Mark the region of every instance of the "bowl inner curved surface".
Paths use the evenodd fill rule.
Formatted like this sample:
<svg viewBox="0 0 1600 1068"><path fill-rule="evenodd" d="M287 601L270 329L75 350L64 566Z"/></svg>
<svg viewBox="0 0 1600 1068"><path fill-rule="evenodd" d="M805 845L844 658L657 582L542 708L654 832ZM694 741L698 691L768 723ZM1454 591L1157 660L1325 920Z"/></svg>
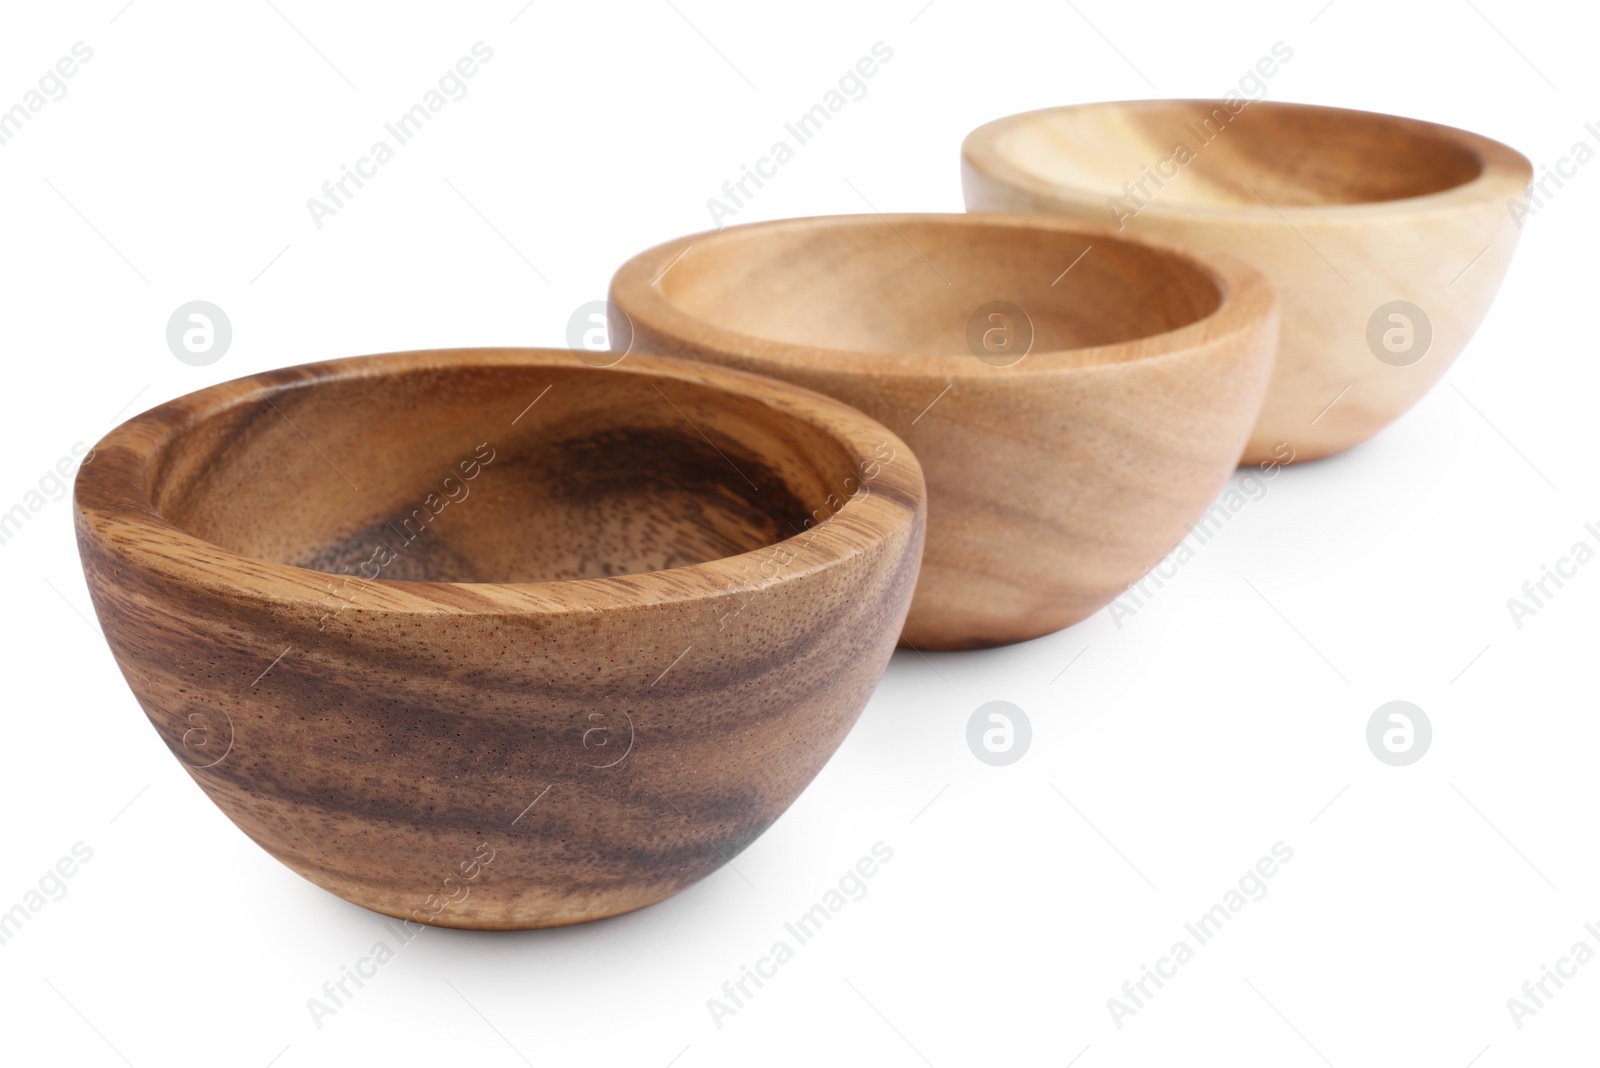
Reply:
<svg viewBox="0 0 1600 1068"><path fill-rule="evenodd" d="M364 579L459 582L533 582L635 574L706 562L771 545L801 532L812 513L855 472L847 445L822 427L745 395L677 378L612 370L553 366L464 366L328 379L276 388L205 414L174 435L154 464L150 496L157 511L177 528L242 555Z"/></svg>
<svg viewBox="0 0 1600 1068"><path fill-rule="evenodd" d="M1210 273L1187 259L1145 245L1070 230L984 222L976 216L956 216L947 222L932 218L860 216L787 226L754 226L700 238L658 282L663 295L685 313L725 330L787 344L853 352L944 356L974 354L971 327L987 304L1005 301L1025 311L1033 332L1032 351L1058 351L1126 342L1174 330L1207 317L1222 305L1222 292Z"/></svg>
<svg viewBox="0 0 1600 1068"><path fill-rule="evenodd" d="M1385 115L1276 103L1252 103L1236 113L1218 100L1092 104L1019 116L995 142L998 152L1025 173L1048 182L1125 200L1131 208L1148 202L1231 207L1297 207L1372 203L1429 195L1464 185L1483 173L1485 163L1476 151L1428 124Z"/></svg>

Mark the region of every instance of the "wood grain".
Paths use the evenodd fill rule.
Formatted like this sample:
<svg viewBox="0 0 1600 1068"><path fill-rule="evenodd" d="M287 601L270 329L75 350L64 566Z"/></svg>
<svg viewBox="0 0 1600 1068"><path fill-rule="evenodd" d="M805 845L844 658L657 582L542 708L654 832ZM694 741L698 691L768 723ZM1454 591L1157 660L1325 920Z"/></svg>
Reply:
<svg viewBox="0 0 1600 1068"><path fill-rule="evenodd" d="M157 733L214 802L265 850L319 886L368 908L416 922L471 928L538 928L598 919L659 901L729 862L784 811L837 747L873 690L895 646L916 579L925 515L921 468L901 440L852 409L815 393L722 369L638 357L598 370L566 352L509 349L424 352L329 362L255 375L171 401L112 430L77 477L76 524L85 575L110 648Z"/></svg>
<svg viewBox="0 0 1600 1068"><path fill-rule="evenodd" d="M1055 214L1114 225L1127 234L1178 242L1200 251L1229 253L1257 266L1281 297L1282 333L1276 371L1245 458L1259 463L1287 450L1303 461L1343 451L1370 438L1405 412L1436 383L1468 342L1491 305L1515 249L1519 229L1508 206L1533 176L1527 159L1501 143L1451 127L1381 114L1276 102L1142 101L1052 108L996 120L970 133L963 146L963 176L969 210Z"/></svg>
<svg viewBox="0 0 1600 1068"><path fill-rule="evenodd" d="M1269 377L1276 328L1271 291L1254 270L1235 262L1204 263L1172 249L1117 237L1110 230L1042 218L959 215L837 216L761 223L677 239L632 258L612 279L612 300L631 322L635 348L757 371L836 396L890 427L917 451L929 483L929 533L922 571L904 637L917 648L949 650L997 645L1045 635L1091 615L1164 557L1211 502L1237 463ZM1032 332L1031 348L997 357L983 343L991 303L1008 302L1012 329Z"/></svg>

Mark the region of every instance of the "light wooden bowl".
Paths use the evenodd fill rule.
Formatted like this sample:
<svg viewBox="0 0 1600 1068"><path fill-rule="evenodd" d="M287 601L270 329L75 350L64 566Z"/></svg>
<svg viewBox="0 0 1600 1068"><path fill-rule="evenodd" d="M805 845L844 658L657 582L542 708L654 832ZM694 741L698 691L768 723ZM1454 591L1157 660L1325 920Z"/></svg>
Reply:
<svg viewBox="0 0 1600 1068"><path fill-rule="evenodd" d="M893 429L918 452L929 482L929 533L923 568L905 631L907 643L927 650L999 645L1050 633L1096 612L1168 553L1210 503L1237 463L1268 379L1276 330L1271 290L1257 273L1238 262L1203 263L1185 254L1057 220L953 214L812 218L736 227L672 241L633 258L612 279L612 301L631 319L634 348L720 363L793 381L847 401ZM1021 356L1023 330L1032 335L1031 349Z"/></svg>
<svg viewBox="0 0 1600 1068"><path fill-rule="evenodd" d="M1282 331L1276 372L1244 459L1263 462L1288 449L1300 461L1337 453L1371 437L1410 408L1444 374L1486 314L1513 254L1519 231L1507 206L1533 175L1527 159L1505 145L1458 129L1389 115L1275 102L1226 105L1220 101L1142 101L1088 104L1019 114L983 125L963 145L963 174L968 210L1057 214L1114 225L1127 234L1176 241L1202 252L1224 252L1249 261L1267 275L1281 297Z"/></svg>
<svg viewBox="0 0 1600 1068"><path fill-rule="evenodd" d="M259 374L170 401L112 430L76 480L76 526L85 575L110 648L159 735L217 806L270 854L327 891L388 915L443 926L496 929L554 926L608 917L659 901L729 862L786 809L837 747L871 694L897 642L916 576L926 511L919 463L894 435L843 404L792 386L712 367L634 357L611 369L590 368L569 352L506 349L422 352L336 361Z"/></svg>

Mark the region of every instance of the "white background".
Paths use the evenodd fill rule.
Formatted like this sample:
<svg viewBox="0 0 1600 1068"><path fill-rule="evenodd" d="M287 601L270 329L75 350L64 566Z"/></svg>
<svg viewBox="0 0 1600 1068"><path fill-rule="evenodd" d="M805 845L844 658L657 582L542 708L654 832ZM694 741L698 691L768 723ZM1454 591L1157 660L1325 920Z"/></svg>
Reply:
<svg viewBox="0 0 1600 1068"><path fill-rule="evenodd" d="M1445 381L1396 426L1349 455L1283 472L1140 612L995 651L924 657L900 652L853 733L810 790L729 869L646 911L577 929L504 935L427 930L318 1029L305 1003L384 934L380 918L312 887L253 845L210 804L150 729L96 632L71 535L69 499L51 501L0 551L6 594L0 911L14 905L80 840L94 856L0 953L0 1060L91 1065L534 1064L1068 1064L1446 1065L1570 1064L1593 1057L1600 963L1588 965L1519 1029L1505 1004L1600 921L1595 653L1600 563L1587 567L1519 630L1505 604L1597 522L1593 249L1600 164L1586 165L1529 224L1494 311ZM709 225L706 203L879 40L895 52L868 87L733 220L868 210L961 210L958 142L981 121L1023 109L1110 97L1222 95L1278 40L1294 48L1269 97L1388 111L1473 128L1552 165L1600 118L1592 11L1507 1L1187 4L965 0L763 5L708 0L347 5L98 0L77 5L7 5L0 17L0 106L9 106L80 39L94 57L0 153L5 396L0 511L18 502L73 445L162 400L242 374L332 356L455 344L562 345L572 309L604 295L611 271L637 249ZM479 39L495 56L410 145L319 231L304 206ZM868 889L719 1029L705 1005L879 840L895 851ZM1295 855L1226 929L1119 1030L1106 1005L1279 840ZM211 367L180 364L163 336L171 311L195 298L218 303L233 321L233 347ZM1011 767L986 767L967 750L967 717L989 700L1014 701L1032 719L1032 747ZM1432 718L1433 748L1409 768L1380 764L1364 741L1374 708L1412 700Z"/></svg>

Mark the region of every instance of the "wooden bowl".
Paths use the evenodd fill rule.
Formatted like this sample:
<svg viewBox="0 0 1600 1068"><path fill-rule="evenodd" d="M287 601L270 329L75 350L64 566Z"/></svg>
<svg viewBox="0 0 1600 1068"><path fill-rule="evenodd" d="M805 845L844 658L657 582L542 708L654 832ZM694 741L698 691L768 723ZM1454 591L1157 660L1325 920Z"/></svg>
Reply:
<svg viewBox="0 0 1600 1068"><path fill-rule="evenodd" d="M1367 439L1404 413L1440 378L1482 322L1509 264L1520 231L1508 206L1533 176L1528 160L1503 144L1455 128L1381 114L1285 103L1200 101L1142 101L1089 104L1031 112L991 122L968 135L963 147L964 185L968 210L1057 214L1107 223L1128 234L1176 241L1200 251L1231 253L1261 269L1281 297L1282 333L1274 377L1244 459L1262 463L1287 450L1302 461L1340 452Z"/></svg>
<svg viewBox="0 0 1600 1068"><path fill-rule="evenodd" d="M785 810L839 745L888 664L912 594L924 530L924 484L917 460L896 436L845 405L798 388L722 369L639 357L599 370L566 352L507 349L404 353L314 364L243 378L169 402L112 430L76 479L76 529L87 582L111 650L157 732L226 815L272 855L324 889L378 912L433 925L493 929L557 926L608 917L664 899L727 863Z"/></svg>
<svg viewBox="0 0 1600 1068"><path fill-rule="evenodd" d="M837 216L762 223L682 238L643 253L623 266L612 280L612 301L631 321L635 349L693 357L786 379L846 400L896 431L917 451L929 482L929 535L904 640L917 648L960 649L1016 642L1058 630L1095 612L1170 552L1216 495L1238 460L1267 383L1276 331L1271 290L1257 273L1240 263L1203 263L1187 254L1047 218L956 215Z"/></svg>

